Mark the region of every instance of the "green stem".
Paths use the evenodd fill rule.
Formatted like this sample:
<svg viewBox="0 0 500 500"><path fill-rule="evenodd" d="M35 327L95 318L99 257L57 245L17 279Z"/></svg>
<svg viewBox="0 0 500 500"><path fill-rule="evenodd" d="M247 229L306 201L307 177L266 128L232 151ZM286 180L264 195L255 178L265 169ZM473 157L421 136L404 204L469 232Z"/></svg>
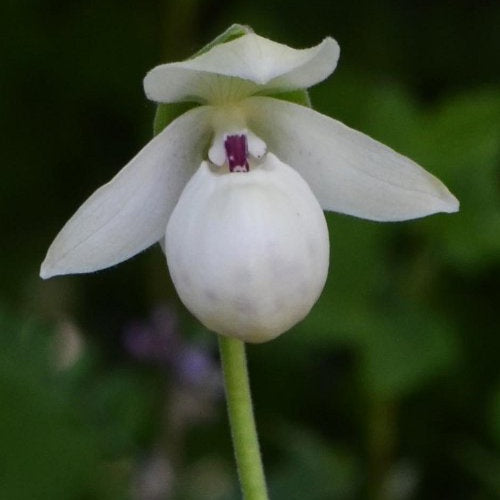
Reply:
<svg viewBox="0 0 500 500"><path fill-rule="evenodd" d="M219 346L224 376L227 404L234 450L235 454L242 493L245 500L267 500L268 496L260 452L252 405L244 342L235 339L219 336Z"/></svg>

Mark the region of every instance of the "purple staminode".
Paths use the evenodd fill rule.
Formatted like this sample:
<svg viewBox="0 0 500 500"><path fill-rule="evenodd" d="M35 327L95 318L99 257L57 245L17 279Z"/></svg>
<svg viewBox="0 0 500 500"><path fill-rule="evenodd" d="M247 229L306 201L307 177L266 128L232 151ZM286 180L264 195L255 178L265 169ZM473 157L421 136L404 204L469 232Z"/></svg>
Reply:
<svg viewBox="0 0 500 500"><path fill-rule="evenodd" d="M237 135L228 135L224 142L225 149L230 171L233 172L249 172L248 155L248 148L246 135L242 134Z"/></svg>

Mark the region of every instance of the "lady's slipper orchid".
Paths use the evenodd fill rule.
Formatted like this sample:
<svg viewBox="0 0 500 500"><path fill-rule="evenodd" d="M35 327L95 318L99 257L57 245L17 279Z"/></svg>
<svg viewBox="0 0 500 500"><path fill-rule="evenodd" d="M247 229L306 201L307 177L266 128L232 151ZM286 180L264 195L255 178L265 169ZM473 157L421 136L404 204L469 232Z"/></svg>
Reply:
<svg viewBox="0 0 500 500"><path fill-rule="evenodd" d="M330 37L311 49L297 50L266 39L250 32L186 61L161 65L148 72L143 83L148 98L159 103L194 102L199 105L176 118L143 148L111 181L97 190L68 221L50 247L41 269L41 277L95 271L124 261L158 241L162 242L171 276L182 301L201 322L218 333L257 343L276 337L305 317L321 293L328 271L329 240L322 208L377 221L396 221L421 217L438 212L457 212L458 202L442 183L411 160L363 134L309 108L279 98L279 93L304 89L325 79L335 69L339 54L338 44Z"/></svg>

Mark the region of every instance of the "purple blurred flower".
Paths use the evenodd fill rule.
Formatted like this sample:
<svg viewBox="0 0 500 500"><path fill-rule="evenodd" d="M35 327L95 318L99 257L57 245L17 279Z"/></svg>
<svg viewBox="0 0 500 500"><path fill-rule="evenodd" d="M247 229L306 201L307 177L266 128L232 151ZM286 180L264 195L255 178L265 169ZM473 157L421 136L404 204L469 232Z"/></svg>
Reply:
<svg viewBox="0 0 500 500"><path fill-rule="evenodd" d="M199 347L195 346L185 346L175 361L175 373L181 383L192 386L199 387L209 387L216 390L222 389L222 379L220 370L210 355L206 351Z"/></svg>
<svg viewBox="0 0 500 500"><path fill-rule="evenodd" d="M123 335L123 340L125 348L131 355L139 360L153 362L162 364L167 363L172 359L172 354L177 351L181 342L178 335L178 324L176 315L172 308L167 306L160 306L154 310L149 321L133 321L125 327Z"/></svg>
<svg viewBox="0 0 500 500"><path fill-rule="evenodd" d="M152 363L170 371L180 385L188 387L201 388L222 392L222 379L220 370L208 350L200 346L187 343L180 334L177 315L171 306L163 305L155 309L147 321L133 321L125 327L123 334L123 340L126 350L139 361Z"/></svg>

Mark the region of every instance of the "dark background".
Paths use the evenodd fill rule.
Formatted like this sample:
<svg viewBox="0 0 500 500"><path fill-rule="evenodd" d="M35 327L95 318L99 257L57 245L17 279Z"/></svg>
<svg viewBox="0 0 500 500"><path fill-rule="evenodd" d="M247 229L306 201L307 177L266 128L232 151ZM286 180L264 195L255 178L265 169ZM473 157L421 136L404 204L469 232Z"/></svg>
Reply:
<svg viewBox="0 0 500 500"><path fill-rule="evenodd" d="M332 250L331 270L325 292L309 317L293 330L273 342L248 348L258 426L273 499L500 499L500 393L498 312L500 299L500 1L271 1L99 1L3 0L0 9L0 120L2 149L0 279L0 499L238 499L230 441L220 383L215 335L204 330L182 307L173 290L161 252L157 246L115 268L92 275L57 278L44 282L38 278L39 265L56 232L89 194L116 173L150 138L155 106L144 98L141 79L153 65L189 56L235 21L248 24L259 34L298 48L314 45L329 34L342 46L339 66L331 78L310 91L315 108L373 136L414 159L443 180L462 203L460 213L395 224L378 224L329 213Z"/></svg>

